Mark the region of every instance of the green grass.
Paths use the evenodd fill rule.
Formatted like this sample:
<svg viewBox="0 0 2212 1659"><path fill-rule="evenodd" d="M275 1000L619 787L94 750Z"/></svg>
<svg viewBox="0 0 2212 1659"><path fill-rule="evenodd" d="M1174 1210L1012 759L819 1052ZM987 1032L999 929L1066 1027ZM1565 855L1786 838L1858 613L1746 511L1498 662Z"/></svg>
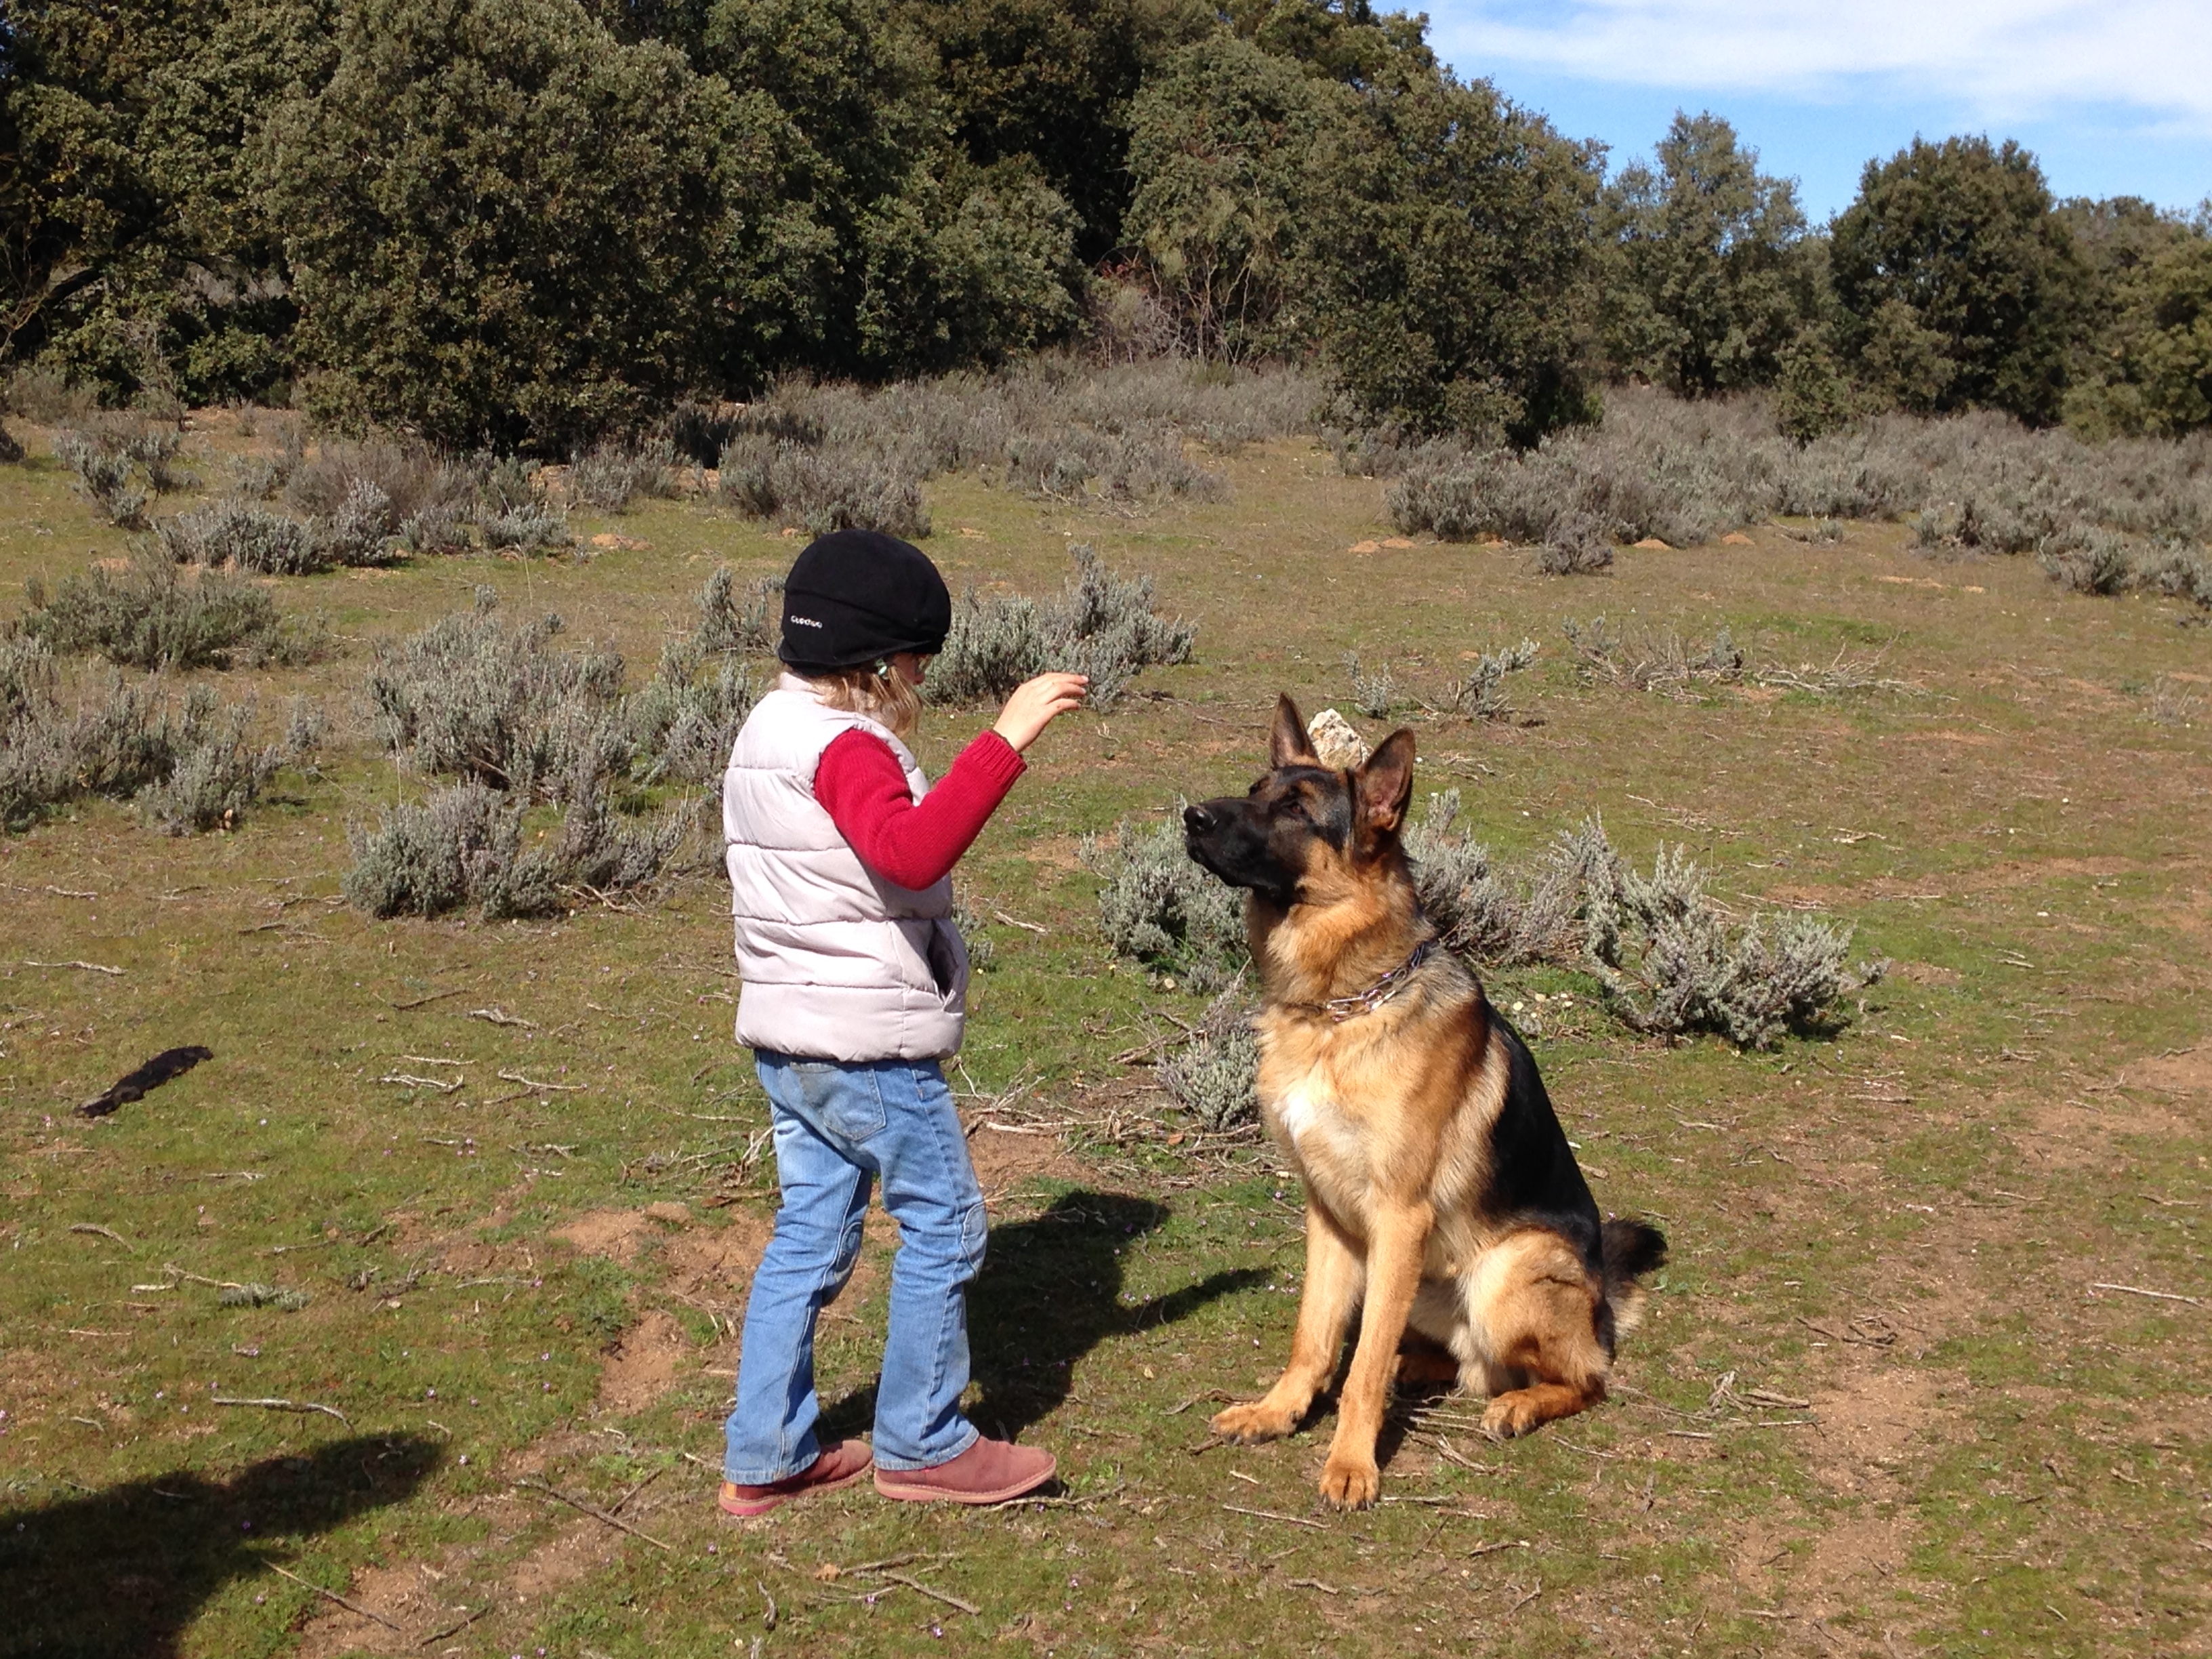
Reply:
<svg viewBox="0 0 2212 1659"><path fill-rule="evenodd" d="M995 1233L973 1305L978 1421L1055 1449L1073 1502L980 1514L919 1511L854 1490L738 1527L710 1505L748 1264L775 1206L761 1094L732 1042L726 896L706 877L556 923L368 922L337 901L348 824L424 788L364 746L355 701L369 647L497 588L510 618L561 610L574 640L611 640L641 678L714 563L779 574L795 541L688 501L576 524L650 544L574 559L458 558L277 583L285 611L327 617L342 653L313 667L210 676L229 690L319 697L337 722L327 757L229 835L171 840L96 802L0 842L0 1654L640 1654L1006 1652L2154 1654L2203 1648L2210 1307L2089 1289L2119 1283L2212 1300L2202 1233L2212 1192L2212 1073L2195 1054L2208 978L2207 728L2154 726L2143 688L2161 674L2212 675L2206 637L2157 602L2063 593L2027 560L1930 564L1895 526L1853 526L1842 544L1623 553L1608 579L1541 580L1516 551L1435 545L1349 555L1385 529L1379 489L1286 443L1230 459L1233 501L1130 520L1021 501L957 477L932 486L933 552L953 582L1057 589L1072 538L1156 576L1162 603L1200 621L1196 661L1140 677L1121 710L1062 721L960 874L992 937L961 1079L1030 1135L976 1132ZM1270 1448L1204 1447L1212 1392L1251 1393L1285 1352L1302 1262L1296 1199L1265 1148L1193 1143L1126 1052L1200 1006L1108 954L1074 850L1081 834L1249 781L1275 690L1346 708L1348 652L1429 688L1524 633L1545 650L1506 690L1528 725L1417 716L1423 790L1455 786L1479 836L1523 855L1594 810L1632 857L1686 841L1733 907L1816 902L1899 965L1841 1037L1759 1055L1636 1041L1601 1014L1587 977L1547 968L1499 976L1493 994L1538 1010L1536 1053L1602 1205L1662 1218L1675 1253L1601 1409L1503 1448L1454 1425L1460 1404L1419 1401L1387 1440L1386 1495L1424 1499L1337 1516L1313 1492L1333 1416ZM1600 613L1707 639L1725 623L1756 664L1871 653L1919 694L1652 696L1576 677L1558 624ZM32 436L33 464L0 471L0 592L125 554ZM878 1215L854 1287L822 1328L820 1381L836 1425L866 1428L894 1236ZM195 1042L217 1059L94 1126L69 1110L159 1048ZM304 1289L304 1310L234 1309L182 1273ZM933 712L920 746L941 768L980 718ZM1726 1375L1807 1408L1714 1405ZM904 1555L902 1572L978 1612L849 1569ZM324 1404L346 1418L212 1404L215 1396ZM649 1543L518 1481L619 1511ZM397 1632L325 1601L276 1565L391 1619ZM462 1081L452 1093L379 1080L402 1073Z"/></svg>

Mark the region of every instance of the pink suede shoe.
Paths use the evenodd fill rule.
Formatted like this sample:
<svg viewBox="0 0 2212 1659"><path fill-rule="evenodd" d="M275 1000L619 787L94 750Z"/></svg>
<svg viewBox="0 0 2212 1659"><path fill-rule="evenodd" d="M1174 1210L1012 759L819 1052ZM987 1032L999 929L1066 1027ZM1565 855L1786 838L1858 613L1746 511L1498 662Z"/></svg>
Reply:
<svg viewBox="0 0 2212 1659"><path fill-rule="evenodd" d="M969 1504L986 1504L1010 1500L1030 1492L1052 1480L1057 1466L1052 1455L1041 1449L981 1437L960 1455L942 1464L920 1470L875 1470L875 1485L881 1496L908 1501L942 1501Z"/></svg>
<svg viewBox="0 0 2212 1659"><path fill-rule="evenodd" d="M725 1480L717 1502L721 1511L736 1517L747 1518L765 1515L791 1499L844 1486L867 1472L872 1464L872 1452L865 1443L855 1440L832 1443L823 1447L815 1462L799 1473L767 1485L742 1485Z"/></svg>

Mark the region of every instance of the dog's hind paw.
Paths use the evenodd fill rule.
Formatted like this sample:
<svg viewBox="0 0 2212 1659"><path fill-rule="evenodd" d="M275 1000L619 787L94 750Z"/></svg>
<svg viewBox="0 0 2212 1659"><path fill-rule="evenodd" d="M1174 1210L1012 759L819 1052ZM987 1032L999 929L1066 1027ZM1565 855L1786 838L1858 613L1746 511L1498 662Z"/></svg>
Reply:
<svg viewBox="0 0 2212 1659"><path fill-rule="evenodd" d="M1379 1491L1379 1471L1371 1460L1358 1463L1348 1459L1341 1460L1333 1456L1326 1465L1318 1487L1325 1502L1340 1510L1362 1510L1375 1503Z"/></svg>
<svg viewBox="0 0 2212 1659"><path fill-rule="evenodd" d="M1284 1437L1296 1427L1297 1416L1264 1401L1232 1405L1213 1416L1210 1425L1213 1433L1223 1438L1253 1443Z"/></svg>

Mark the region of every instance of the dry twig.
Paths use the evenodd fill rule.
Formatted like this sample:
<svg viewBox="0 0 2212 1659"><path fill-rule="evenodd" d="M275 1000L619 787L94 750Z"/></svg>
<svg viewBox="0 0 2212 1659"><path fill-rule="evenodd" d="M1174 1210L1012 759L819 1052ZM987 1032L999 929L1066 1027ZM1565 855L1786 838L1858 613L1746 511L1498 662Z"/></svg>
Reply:
<svg viewBox="0 0 2212 1659"><path fill-rule="evenodd" d="M396 1632L403 1628L390 1619L305 1578L273 1562L264 1562L270 1570L311 1590L348 1611L373 1620Z"/></svg>

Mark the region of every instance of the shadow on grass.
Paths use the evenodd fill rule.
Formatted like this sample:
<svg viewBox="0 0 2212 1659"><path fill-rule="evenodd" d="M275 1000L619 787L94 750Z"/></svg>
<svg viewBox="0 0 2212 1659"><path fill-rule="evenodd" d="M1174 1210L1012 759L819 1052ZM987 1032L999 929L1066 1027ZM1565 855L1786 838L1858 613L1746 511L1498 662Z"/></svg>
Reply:
<svg viewBox="0 0 2212 1659"><path fill-rule="evenodd" d="M1214 1301L1268 1279L1264 1269L1231 1269L1134 1307L1121 1304L1123 1263L1117 1251L1170 1219L1168 1206L1139 1196L1079 1190L1062 1194L1042 1213L1030 1220L992 1228L985 1265L969 1296L972 1370L981 1396L967 1415L984 1433L1000 1437L1017 1436L1049 1414L1067 1399L1075 1366L1103 1340L1178 1322ZM872 1424L877 1389L872 1384L849 1393L825 1409L818 1431L825 1439L864 1433Z"/></svg>
<svg viewBox="0 0 2212 1659"><path fill-rule="evenodd" d="M262 1572L264 1557L290 1565L285 1547L411 1496L441 1460L435 1443L411 1437L358 1437L327 1443L308 1455L268 1459L219 1484L190 1472L169 1473L51 1504L0 1511L0 1656L69 1659L163 1659L179 1651L179 1638L204 1602L231 1580Z"/></svg>
<svg viewBox="0 0 2212 1659"><path fill-rule="evenodd" d="M1117 1252L1164 1224L1170 1213L1165 1206L1142 1197L1081 1190L1064 1194L1033 1219L992 1229L985 1265L969 1296L972 1366L981 1399L968 1414L979 1428L995 1437L1016 1436L1051 1413L1068 1398L1074 1367L1103 1341L1180 1321L1220 1297L1267 1279L1265 1270L1248 1268L1215 1273L1200 1282L1135 1306L1122 1304L1123 1260ZM826 1437L860 1432L872 1419L875 1391L872 1386L847 1396L825 1413L823 1431Z"/></svg>

